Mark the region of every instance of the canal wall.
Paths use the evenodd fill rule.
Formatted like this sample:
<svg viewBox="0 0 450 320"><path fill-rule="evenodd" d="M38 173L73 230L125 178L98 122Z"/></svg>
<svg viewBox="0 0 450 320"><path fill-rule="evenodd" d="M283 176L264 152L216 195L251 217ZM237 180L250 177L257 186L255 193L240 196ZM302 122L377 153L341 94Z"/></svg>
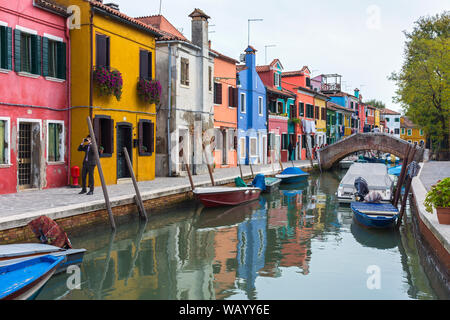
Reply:
<svg viewBox="0 0 450 320"><path fill-rule="evenodd" d="M5 244L10 243L35 241L35 236L27 225L32 220L43 215L47 216L54 220L69 234L87 226L98 224L109 224L108 212L101 191L97 190L94 200L86 202L88 196L84 195L80 196L76 195L79 189L62 188L58 190L44 190L34 193L22 193L0 196L0 202L4 207L0 206L0 243ZM148 215L165 213L163 209L178 203L194 199L187 177L179 177L175 178L165 177L148 182L142 182L138 183L143 201ZM137 208L134 198L135 194L131 184L108 186L108 190L112 211L115 219L124 219L128 216L137 214ZM214 170L214 180L216 185L234 185L234 180L240 173L238 168L227 168ZM263 166L253 166L253 174L263 174L269 176L279 173L280 169L279 165L267 165ZM203 187L211 185L209 174L194 176L194 183L196 187ZM309 161L297 161L293 163L307 172L312 169ZM242 166L244 179L251 179L252 175L249 166ZM283 164L284 168L292 166L292 162ZM17 206L16 210L11 210L10 206Z"/></svg>

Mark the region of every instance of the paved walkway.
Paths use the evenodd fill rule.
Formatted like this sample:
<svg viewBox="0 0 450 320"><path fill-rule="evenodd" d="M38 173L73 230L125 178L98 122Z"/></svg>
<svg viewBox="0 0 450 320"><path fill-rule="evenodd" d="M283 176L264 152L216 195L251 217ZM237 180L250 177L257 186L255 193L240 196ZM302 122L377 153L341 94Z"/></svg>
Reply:
<svg viewBox="0 0 450 320"><path fill-rule="evenodd" d="M12 194L0 195L0 231L25 225L34 218L44 214L54 219L66 217L106 208L101 187L96 187L94 196L79 195L80 188L64 187L34 191L29 191ZM138 184L143 200L153 199L163 196L185 192L190 190L189 178L185 177L157 177L156 180L140 182ZM112 185L107 187L111 205L116 206L134 202L133 198L135 194L132 182L124 184ZM232 182L240 173L239 168L215 169L213 176L216 184L224 184ZM254 174L261 173L268 175L276 173L281 169L278 163L273 165L256 165L252 166ZM211 185L209 173L192 176L196 187ZM294 161L295 166L304 167L310 167L310 161ZM251 173L249 166L242 166L243 176L250 177ZM282 164L284 168L292 166L292 162Z"/></svg>

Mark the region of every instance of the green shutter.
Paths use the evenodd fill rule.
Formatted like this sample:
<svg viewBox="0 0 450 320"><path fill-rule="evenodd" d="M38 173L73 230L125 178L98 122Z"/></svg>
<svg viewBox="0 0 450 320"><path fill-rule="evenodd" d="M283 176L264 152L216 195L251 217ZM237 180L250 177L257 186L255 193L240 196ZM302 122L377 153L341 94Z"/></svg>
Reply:
<svg viewBox="0 0 450 320"><path fill-rule="evenodd" d="M66 43L62 42L58 42L57 45L57 78L66 80Z"/></svg>
<svg viewBox="0 0 450 320"><path fill-rule="evenodd" d="M32 62L32 73L37 75L41 75L42 72L41 67L41 59L42 55L41 50L41 37L37 35L33 35L32 40L32 55L33 53Z"/></svg>
<svg viewBox="0 0 450 320"><path fill-rule="evenodd" d="M44 37L42 39L42 74L44 77L48 76L48 66L49 62L48 57L48 52L49 42L48 38Z"/></svg>
<svg viewBox="0 0 450 320"><path fill-rule="evenodd" d="M21 70L21 31L17 29L15 29L14 36L14 50L15 58L14 65L15 63L14 69L16 72L20 72Z"/></svg>
<svg viewBox="0 0 450 320"><path fill-rule="evenodd" d="M8 27L6 29L7 53L7 68L8 70L12 70L12 28Z"/></svg>

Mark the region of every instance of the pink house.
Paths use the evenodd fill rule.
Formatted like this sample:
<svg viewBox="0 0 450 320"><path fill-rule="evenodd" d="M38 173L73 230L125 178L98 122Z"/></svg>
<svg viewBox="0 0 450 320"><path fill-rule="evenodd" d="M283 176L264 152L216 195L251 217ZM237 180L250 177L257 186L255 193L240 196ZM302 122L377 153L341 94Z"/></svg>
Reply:
<svg viewBox="0 0 450 320"><path fill-rule="evenodd" d="M66 8L45 0L22 0L18 1L0 0L0 194L16 192L27 189L41 189L65 186L69 183L69 131L70 82L69 31L66 23L68 15Z"/></svg>

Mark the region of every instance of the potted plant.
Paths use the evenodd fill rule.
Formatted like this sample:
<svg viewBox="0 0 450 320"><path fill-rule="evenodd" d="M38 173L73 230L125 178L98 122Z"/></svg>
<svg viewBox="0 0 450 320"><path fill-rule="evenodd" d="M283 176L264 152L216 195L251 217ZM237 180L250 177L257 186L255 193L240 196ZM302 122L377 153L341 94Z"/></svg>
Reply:
<svg viewBox="0 0 450 320"><path fill-rule="evenodd" d="M149 80L141 78L140 78L138 82L137 88L138 94L144 101L151 104L156 103L154 104L159 104L161 95L161 85L159 81L157 80Z"/></svg>
<svg viewBox="0 0 450 320"><path fill-rule="evenodd" d="M99 149L99 154L102 155L104 151L104 147L102 146L100 146Z"/></svg>
<svg viewBox="0 0 450 320"><path fill-rule="evenodd" d="M114 95L119 102L122 94L123 81L122 75L119 71L115 70L111 70L107 67L103 66L100 66L95 68L93 72L93 78L100 92L100 96L107 95Z"/></svg>
<svg viewBox="0 0 450 320"><path fill-rule="evenodd" d="M424 204L427 211L431 213L433 212L432 209L435 206L436 210L439 223L444 224L450 224L450 176L442 180L439 180L437 184L432 186L431 190L427 194Z"/></svg>

